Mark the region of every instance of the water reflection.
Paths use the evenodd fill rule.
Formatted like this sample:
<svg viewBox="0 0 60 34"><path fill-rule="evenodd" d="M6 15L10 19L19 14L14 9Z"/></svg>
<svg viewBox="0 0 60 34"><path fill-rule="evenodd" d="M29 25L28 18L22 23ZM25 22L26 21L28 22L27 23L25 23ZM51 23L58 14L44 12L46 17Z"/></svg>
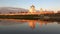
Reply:
<svg viewBox="0 0 60 34"><path fill-rule="evenodd" d="M48 25L46 24L53 23L60 24L60 22L51 21L47 21L37 20L25 20L13 19L0 19L0 26L4 25L4 26L17 24L21 24L28 23L28 25L30 28L35 29L37 22L40 26L41 27L44 25Z"/></svg>
<svg viewBox="0 0 60 34"><path fill-rule="evenodd" d="M59 33L60 34L60 22L56 21L48 21L36 20L26 20L14 19L0 19L0 33L4 33L2 34L9 33L7 34L12 33L17 34L15 33L24 34L58 34Z"/></svg>

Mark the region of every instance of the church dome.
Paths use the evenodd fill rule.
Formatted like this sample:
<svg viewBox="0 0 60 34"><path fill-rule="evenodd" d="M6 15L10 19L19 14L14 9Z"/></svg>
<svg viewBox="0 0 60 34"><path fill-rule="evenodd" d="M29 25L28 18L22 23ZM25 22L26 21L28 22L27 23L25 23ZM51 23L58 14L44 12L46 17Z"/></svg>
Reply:
<svg viewBox="0 0 60 34"><path fill-rule="evenodd" d="M33 4L31 7L35 7Z"/></svg>

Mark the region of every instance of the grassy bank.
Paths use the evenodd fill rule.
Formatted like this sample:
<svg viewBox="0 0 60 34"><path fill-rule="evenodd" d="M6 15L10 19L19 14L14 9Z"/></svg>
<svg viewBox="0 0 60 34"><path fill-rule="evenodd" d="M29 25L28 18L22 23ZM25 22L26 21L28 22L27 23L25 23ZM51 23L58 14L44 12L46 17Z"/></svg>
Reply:
<svg viewBox="0 0 60 34"><path fill-rule="evenodd" d="M41 15L0 15L0 18L7 19L5 18L10 19L41 19L42 18Z"/></svg>
<svg viewBox="0 0 60 34"><path fill-rule="evenodd" d="M0 19L35 19L46 20L60 20L60 14L45 14L43 15L0 15Z"/></svg>

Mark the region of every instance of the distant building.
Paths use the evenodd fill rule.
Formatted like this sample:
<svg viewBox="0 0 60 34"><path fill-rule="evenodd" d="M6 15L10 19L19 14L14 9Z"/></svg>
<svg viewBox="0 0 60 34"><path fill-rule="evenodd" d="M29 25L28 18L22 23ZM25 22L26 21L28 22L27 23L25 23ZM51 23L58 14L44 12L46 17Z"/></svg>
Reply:
<svg viewBox="0 0 60 34"><path fill-rule="evenodd" d="M60 9L59 11L56 12L59 13L60 13Z"/></svg>
<svg viewBox="0 0 60 34"><path fill-rule="evenodd" d="M40 11L41 12L44 10L41 8Z"/></svg>
<svg viewBox="0 0 60 34"><path fill-rule="evenodd" d="M35 7L33 4L32 6L30 6L29 12L32 12L30 13L35 12L36 12Z"/></svg>

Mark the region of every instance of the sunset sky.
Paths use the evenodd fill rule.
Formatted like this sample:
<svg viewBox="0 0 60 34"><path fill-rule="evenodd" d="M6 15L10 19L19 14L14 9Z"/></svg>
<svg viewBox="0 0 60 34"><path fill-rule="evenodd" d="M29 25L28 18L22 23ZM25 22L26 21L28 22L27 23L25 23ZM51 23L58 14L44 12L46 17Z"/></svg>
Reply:
<svg viewBox="0 0 60 34"><path fill-rule="evenodd" d="M0 0L0 7L17 7L22 8L29 9L29 8L32 4L36 6L36 9L40 10L39 9L41 8L49 10L60 10L60 0Z"/></svg>

